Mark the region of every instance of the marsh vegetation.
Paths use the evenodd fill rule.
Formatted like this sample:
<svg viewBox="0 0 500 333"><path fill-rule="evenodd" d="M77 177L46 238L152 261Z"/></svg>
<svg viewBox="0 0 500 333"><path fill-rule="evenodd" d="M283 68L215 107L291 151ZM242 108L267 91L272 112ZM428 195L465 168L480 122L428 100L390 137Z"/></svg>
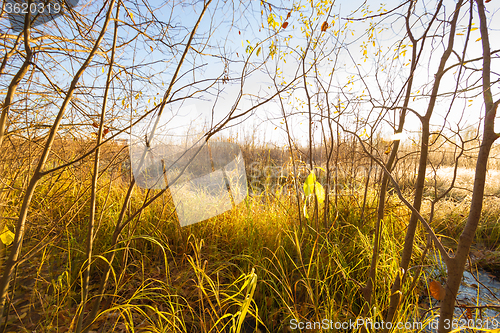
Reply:
<svg viewBox="0 0 500 333"><path fill-rule="evenodd" d="M492 69L499 59L495 26L498 10L488 1L413 1L377 6L349 4L347 13L335 1L285 2L170 2L154 6L146 2L108 0L73 6L55 18L16 14L24 24L21 32L2 21L0 152L0 332L291 332L297 322L405 322L422 324L405 330L450 332L449 320L498 320L500 304L484 278L500 278L500 150L496 120L499 74ZM344 329L333 326L313 328L317 331L374 331L367 325ZM191 182L180 195L175 186L198 178L199 192ZM220 193L225 193L223 207L210 207ZM2 5L1 18L12 18L8 5ZM383 328L383 332L401 332L396 326ZM459 298L465 280L468 295ZM191 205L178 205L194 198Z"/></svg>

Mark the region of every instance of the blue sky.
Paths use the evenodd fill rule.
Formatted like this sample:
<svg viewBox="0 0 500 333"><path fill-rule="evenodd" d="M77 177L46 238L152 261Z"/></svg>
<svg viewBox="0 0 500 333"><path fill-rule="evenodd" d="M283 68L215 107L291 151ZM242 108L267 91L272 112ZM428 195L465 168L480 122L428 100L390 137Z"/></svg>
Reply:
<svg viewBox="0 0 500 333"><path fill-rule="evenodd" d="M201 82L192 88L184 87L195 81L214 79L223 74L225 69L230 80L226 82L217 81L211 90L202 92L189 99L169 104L165 111L164 134L184 136L187 131L194 136L200 135L206 127L223 119L232 108L241 89L241 73L247 60L247 70L253 70L243 82L243 95L236 112L242 112L252 107L257 99L272 95L275 91L271 77L277 73L282 75L277 83L288 83L295 77L300 66L298 52L307 45L301 29L301 15L308 17L311 12L308 2L287 1L266 3L258 1L232 3L214 0L202 21L193 46L181 70L181 77L174 85L175 97L187 96L197 88L204 89L214 81ZM381 8L389 10L400 2L370 3L373 14L361 10L364 1L342 1L335 4L328 19L325 14L313 16L316 36L320 36L318 28L325 19L331 27L321 36L324 58L318 66L318 71L326 83L329 75L334 75L328 97L332 100L340 98L340 102L351 109L340 120L347 125L354 122L355 111L361 117L370 117L371 106L366 97L368 86L373 97L380 101L382 97L378 84L385 90L385 98L390 98L389 90L399 91L406 77L407 64L411 51L409 45L404 49L398 43L404 33L403 20L395 14L380 23L372 40L368 41L366 32L371 20L349 22L346 17L360 18L364 15L373 15ZM120 26L119 35L122 42L129 40L137 33L133 26L146 33L118 50L119 61L123 66L140 65L133 74L140 78L129 81L130 73L117 75L114 82L115 90L110 107L116 115L140 114L154 107L168 86L187 37L201 10L202 1L192 5L184 1L150 1L149 6L154 9L155 16L165 22L163 39L149 40L148 36L159 32L159 26L148 26L143 4L136 8L127 2L127 11L121 10L120 18L125 23ZM239 138L256 130L264 141L285 144L285 136L280 104L275 101L260 108L241 125L236 126L242 118L232 123L233 127L223 133ZM425 51L422 58L427 60L418 69L414 85L414 98L410 106L423 114L428 100L425 96L429 91L442 46L436 44L433 52ZM302 80L298 80L296 88L289 94L282 95L286 112L298 113L290 119L293 135L303 145L307 136L307 118L299 112L308 110L302 103L305 99ZM478 124L481 112L482 99L475 91L467 94L454 105L446 126L453 128L458 121L462 126ZM105 59L97 56L96 61L104 65L89 69L81 83L102 87L106 76ZM295 51L281 59L268 57L274 32L270 27L268 19L272 13L279 29L280 51ZM85 114L76 116L82 124L95 118L100 111L101 89L94 89L94 103L86 104ZM70 76L78 68L76 62L63 61L59 70L54 73L53 80L58 81L63 88L68 85ZM488 5L492 49L499 49L497 34L499 22L496 18L499 6L491 1ZM70 38L78 34L61 17L57 21L60 32L47 23L38 33L58 34ZM465 57L470 59L481 55L479 30L471 31L470 47ZM443 125L450 99L441 99L431 122L437 126ZM89 23L97 8L96 3L81 0L77 9ZM409 132L418 132L419 124L416 117L409 116L407 127ZM442 91L448 90L455 85L451 71L442 83ZM454 2L445 0L447 17L451 14ZM110 119L109 124L117 128L128 122ZM464 42L465 35L456 35L457 51ZM280 28L288 13L293 8L286 30ZM462 84L472 83L480 79L476 72ZM385 125L383 134L390 137L391 129ZM466 15L461 17L460 25L465 26L468 19ZM113 33L111 28L106 38L108 47ZM429 1L425 3L431 11L436 2ZM363 45L367 46L367 60L363 58ZM288 48L284 43L283 38L291 36ZM309 75L312 93L317 89ZM399 59L394 60L395 50L398 46ZM253 53L246 52L249 46L254 47ZM457 58L452 56L448 63L454 63ZM470 66L481 68L479 61ZM476 14L473 21L478 26L479 22ZM342 28L347 28L344 32L334 33ZM356 129L361 133L367 126ZM500 92L495 85L493 93Z"/></svg>
<svg viewBox="0 0 500 333"><path fill-rule="evenodd" d="M344 39L338 39L330 32L341 27L348 21L342 18L351 16L351 12L360 8L362 2L351 1L334 7L332 14L336 15L327 19L331 23L335 19L335 25L326 33L331 35L322 37L327 39L325 44L338 42L343 45L335 64L334 79L335 85L341 88L351 75L361 75L365 80L364 84L359 78L352 80L350 88L344 90L355 96L360 96L367 87L376 87L375 75L378 75L384 89L398 92L406 78L411 48L406 41L406 47L397 44L404 34L404 23L401 18L394 23L395 15L380 24L380 30L374 39L375 47L367 47L369 59L363 60L361 46L366 39L365 31L369 26L369 20L361 22L357 21L349 22ZM435 131L443 127L454 130L458 127L477 126L481 116L482 98L479 90L461 95L461 99L456 99L450 110L450 98L441 98L437 103L432 121ZM432 51L429 47L421 56L424 60L417 70L414 82L413 97L410 106L421 114L425 112L429 100L427 96L432 88L433 77L436 70L443 47L437 44ZM242 131L249 130L249 124L257 126L262 136L278 143L285 143L285 138L279 105L272 103L264 107L243 127ZM306 43L299 29L299 12L294 12L289 20L290 26L281 32L280 36L293 35L290 44L294 47L305 47ZM249 94L264 93L271 82L268 75L256 73L249 80L245 92ZM476 13L473 21L475 25L471 32L470 46L464 58L468 59L480 57L482 53L479 30L474 29L480 24ZM288 83L295 74L298 64L297 58L289 57L287 63L279 62L270 70L271 74L278 67L284 74L284 81ZM297 140L304 144L307 137L307 120L303 117L297 116L292 119L293 133ZM491 50L500 48L494 35L498 34L498 20L493 19L499 9L491 2L487 7L490 12ZM465 41L464 29L468 22L468 16L461 15L455 42L456 50L460 51ZM252 33L242 32L240 39L240 56L248 44L247 39L252 46L265 38L258 35L251 38L256 29L251 29ZM439 93L451 91L456 85L455 71L451 71L444 77ZM232 101L231 97L238 91L239 86L226 87L227 97L223 96L224 102L220 102L221 115L226 113L222 110L229 108ZM290 98L293 104L288 107L302 110L304 106L296 101L305 99L305 93L300 87L294 91ZM409 136L417 137L419 128L419 120L410 114L406 127ZM481 79L480 74L475 72L467 79L463 78L458 89L464 89ZM318 71L325 76L329 74L334 65L334 60L322 62ZM364 110L369 104L360 99L359 106L361 115L369 113L369 109ZM446 4L446 16L451 15L451 10L455 4L449 0ZM387 125L384 129L384 134L388 139L393 132ZM398 4L394 2L384 4L383 8L390 10ZM472 68L481 69L481 61L470 64ZM195 103L199 113L206 107L201 103ZM457 62L457 57L451 57L446 64L450 65ZM359 18L366 13L359 10L352 17ZM343 123L354 122L354 118L346 116ZM371 93L380 99L380 92L375 88ZM286 11L276 12L276 16L286 17ZM398 59L393 59L397 46L400 54ZM416 35L423 30L416 28L412 30ZM434 2L428 2L429 10L433 8ZM321 16L315 23L320 23L325 19ZM382 52L377 56L373 55L379 48ZM340 92L331 91L332 98ZM377 66L375 59L380 61L382 66ZM393 70L402 68L403 72L399 73ZM498 87L494 88L493 93L498 94ZM266 54L264 44L261 55ZM493 69L497 60L493 59ZM376 11L379 7L369 9ZM236 53L238 48L233 46ZM270 61L267 65L274 63Z"/></svg>

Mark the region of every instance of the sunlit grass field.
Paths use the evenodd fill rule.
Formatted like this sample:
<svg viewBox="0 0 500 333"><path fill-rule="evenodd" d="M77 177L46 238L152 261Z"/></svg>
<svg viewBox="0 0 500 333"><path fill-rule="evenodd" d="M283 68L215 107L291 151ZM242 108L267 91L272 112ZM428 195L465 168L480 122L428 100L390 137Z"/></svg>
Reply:
<svg viewBox="0 0 500 333"><path fill-rule="evenodd" d="M337 193L330 188L330 209L325 217L322 203L316 215L312 204L307 219L297 207L297 200L290 177L276 177L268 170L289 169L287 162L256 151L246 152L246 165L268 171L259 173L256 180L248 171L249 195L236 208L208 220L181 229L168 191L129 223L122 233L116 249L110 247L114 225L119 215L130 179L130 172L126 167L126 148L114 145L104 152L97 203L97 231L95 235L89 299L84 314L90 310L107 262L104 255L113 250L117 256L111 264L112 273L99 314L90 330L98 332L292 332L292 322L358 321L364 302L360 289L365 284L372 254L378 187L375 175L364 196L364 177L337 177ZM89 212L90 158L47 176L37 189L30 214L21 262L16 271L5 332L70 332L74 330L80 310L82 269L85 265L85 242ZM366 316L374 321L383 321L389 302L389 291L397 271L410 211L392 193L388 200L383 226L373 307ZM408 278L404 287L406 292L396 321L409 322L423 320L422 313L433 305L428 295L426 270L420 270L432 264L428 257L422 257L426 242L423 230L419 230ZM432 223L447 245L453 247L467 216L469 194L466 189L457 189L437 205ZM500 230L499 184L492 182L488 185L483 220L477 233L477 243L483 250L498 251ZM28 162L14 158L9 162L20 167L4 171L10 176L9 191L2 191L3 216L11 217L5 221L12 230L25 184L31 171ZM156 191L135 188L126 215L130 216ZM62 144L53 165L57 165L78 151ZM437 172L437 186L446 187L451 170L443 168ZM456 185L465 188L471 183L469 170L462 169ZM424 216L428 216L430 207L424 206ZM411 185L404 191L411 198ZM499 174L493 169L489 176L493 178ZM428 176L429 187L434 178ZM304 179L298 178L300 189ZM325 181L320 172L317 179ZM302 192L298 197L304 203ZM315 331L331 331L321 328Z"/></svg>

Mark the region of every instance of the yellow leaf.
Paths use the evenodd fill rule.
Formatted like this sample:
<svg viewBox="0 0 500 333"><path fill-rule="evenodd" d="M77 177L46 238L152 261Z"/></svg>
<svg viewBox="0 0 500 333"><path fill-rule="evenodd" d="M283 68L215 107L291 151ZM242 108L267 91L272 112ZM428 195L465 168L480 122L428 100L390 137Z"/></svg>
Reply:
<svg viewBox="0 0 500 333"><path fill-rule="evenodd" d="M308 176L305 181L303 186L305 195L308 196L312 194L314 190L314 185L316 182L316 177L314 171L312 171Z"/></svg>
<svg viewBox="0 0 500 333"><path fill-rule="evenodd" d="M475 41L477 42L481 40L481 37L480 37Z"/></svg>
<svg viewBox="0 0 500 333"><path fill-rule="evenodd" d="M457 35L465 35L462 33L457 33Z"/></svg>
<svg viewBox="0 0 500 333"><path fill-rule="evenodd" d="M319 182L315 182L314 191L316 195L317 199L319 203L323 203L325 200L325 191L323 187Z"/></svg>
<svg viewBox="0 0 500 333"><path fill-rule="evenodd" d="M14 233L12 233L4 224L4 227L2 232L0 235L0 239L4 245L9 245L13 242L14 238Z"/></svg>

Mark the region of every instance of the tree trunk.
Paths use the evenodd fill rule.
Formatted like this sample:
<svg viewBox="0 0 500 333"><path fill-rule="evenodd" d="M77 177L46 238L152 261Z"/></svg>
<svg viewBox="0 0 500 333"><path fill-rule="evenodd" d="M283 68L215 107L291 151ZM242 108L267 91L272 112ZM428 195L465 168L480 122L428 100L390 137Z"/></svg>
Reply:
<svg viewBox="0 0 500 333"><path fill-rule="evenodd" d="M478 6L478 10L480 21L480 28L483 53L483 96L485 108L485 115L483 129L483 140L477 158L473 191L469 215L465 226L459 240L456 253L447 266L448 270L448 274L445 287L445 298L441 301L440 318L438 331L442 333L451 331L456 298L460 285L471 245L472 245L477 227L480 219L483 202L487 169L487 163L492 145L499 136L494 130L494 124L498 105L500 100L493 103L490 78L491 64L490 48L487 22L483 0L476 0Z"/></svg>

